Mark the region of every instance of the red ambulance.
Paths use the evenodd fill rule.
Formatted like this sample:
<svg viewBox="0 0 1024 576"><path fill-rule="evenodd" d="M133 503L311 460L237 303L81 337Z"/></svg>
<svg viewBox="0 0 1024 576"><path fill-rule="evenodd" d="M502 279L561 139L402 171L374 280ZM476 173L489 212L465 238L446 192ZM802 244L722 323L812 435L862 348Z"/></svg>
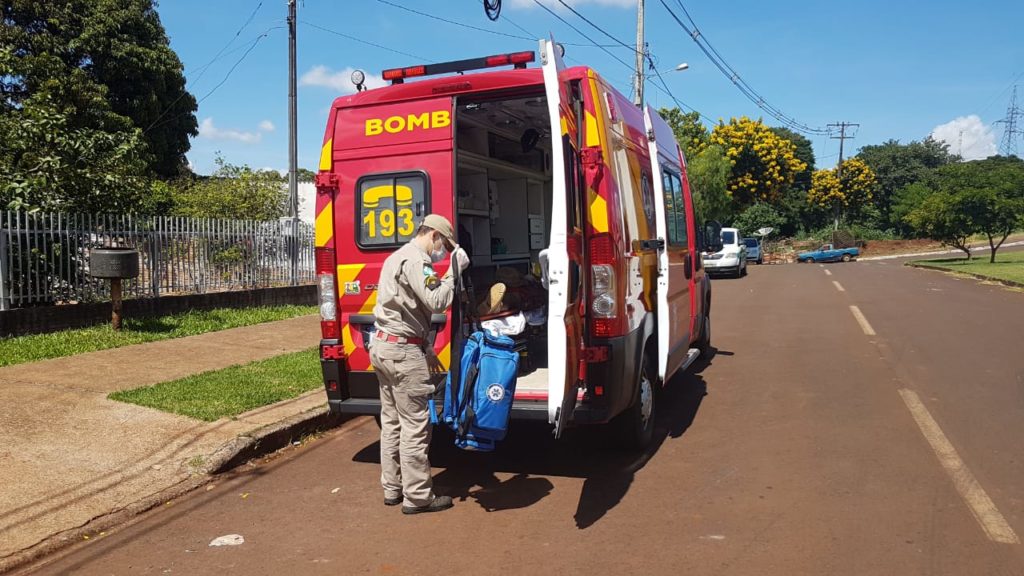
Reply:
<svg viewBox="0 0 1024 576"><path fill-rule="evenodd" d="M353 414L379 414L378 383L365 348L374 326L373 310L381 265L390 253L413 237L424 215L435 212L451 219L473 262L465 277L474 294L461 293L451 315L437 315L433 346L445 367L460 356L462 325L478 312L479 301L498 280L520 295L512 305L529 308L530 329L518 336L523 366L517 381L512 418L547 420L558 438L567 427L615 422L629 441L642 446L650 441L657 393L673 374L688 367L710 344L711 285L702 267L701 251L718 249L718 225L697 225L683 154L670 128L652 108L639 109L588 66L566 68L554 41L540 40L541 67L530 67L536 54L524 52L389 70L382 74L392 85L336 99L330 111L317 176L316 257L322 321L321 364L331 410Z"/></svg>

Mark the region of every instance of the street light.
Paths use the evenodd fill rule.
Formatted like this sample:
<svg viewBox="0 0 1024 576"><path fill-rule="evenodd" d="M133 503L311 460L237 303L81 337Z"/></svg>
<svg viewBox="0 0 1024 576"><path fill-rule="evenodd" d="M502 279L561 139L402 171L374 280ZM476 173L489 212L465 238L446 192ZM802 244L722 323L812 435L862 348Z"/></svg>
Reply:
<svg viewBox="0 0 1024 576"><path fill-rule="evenodd" d="M683 62L672 68L654 72L651 76L655 76L659 75L663 73L676 72L680 72L689 69L689 63Z"/></svg>

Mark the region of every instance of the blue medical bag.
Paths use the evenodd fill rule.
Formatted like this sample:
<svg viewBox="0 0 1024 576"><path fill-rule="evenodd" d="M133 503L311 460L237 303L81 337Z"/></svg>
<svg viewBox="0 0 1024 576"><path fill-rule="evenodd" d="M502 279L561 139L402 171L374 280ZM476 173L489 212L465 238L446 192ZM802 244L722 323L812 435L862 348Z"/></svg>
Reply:
<svg viewBox="0 0 1024 576"><path fill-rule="evenodd" d="M514 349L514 341L506 336L494 336L483 331L473 333L463 346L458 382L453 384L450 371L446 386L442 419L455 433L455 445L468 450L493 451L497 442L505 438L509 424L518 369L519 355Z"/></svg>

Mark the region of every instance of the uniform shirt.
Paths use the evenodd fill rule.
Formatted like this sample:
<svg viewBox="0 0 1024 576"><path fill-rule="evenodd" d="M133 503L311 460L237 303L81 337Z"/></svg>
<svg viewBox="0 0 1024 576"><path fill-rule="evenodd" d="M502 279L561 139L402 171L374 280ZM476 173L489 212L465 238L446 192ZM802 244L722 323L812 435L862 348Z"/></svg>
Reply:
<svg viewBox="0 0 1024 576"><path fill-rule="evenodd" d="M426 338L431 328L431 315L445 312L452 303L454 294L454 281L450 273L441 278L435 272L429 255L413 242L408 243L390 255L384 262L378 286L376 303L373 310L377 329L391 335L412 338Z"/></svg>

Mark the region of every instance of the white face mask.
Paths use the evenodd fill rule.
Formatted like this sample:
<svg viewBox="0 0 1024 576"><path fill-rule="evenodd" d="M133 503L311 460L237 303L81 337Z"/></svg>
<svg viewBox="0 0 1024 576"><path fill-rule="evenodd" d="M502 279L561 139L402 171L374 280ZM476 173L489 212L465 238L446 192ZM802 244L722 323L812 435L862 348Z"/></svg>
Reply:
<svg viewBox="0 0 1024 576"><path fill-rule="evenodd" d="M440 241L440 246L431 251L430 256L432 262L436 263L440 262L446 258L447 252L444 246L444 242Z"/></svg>

